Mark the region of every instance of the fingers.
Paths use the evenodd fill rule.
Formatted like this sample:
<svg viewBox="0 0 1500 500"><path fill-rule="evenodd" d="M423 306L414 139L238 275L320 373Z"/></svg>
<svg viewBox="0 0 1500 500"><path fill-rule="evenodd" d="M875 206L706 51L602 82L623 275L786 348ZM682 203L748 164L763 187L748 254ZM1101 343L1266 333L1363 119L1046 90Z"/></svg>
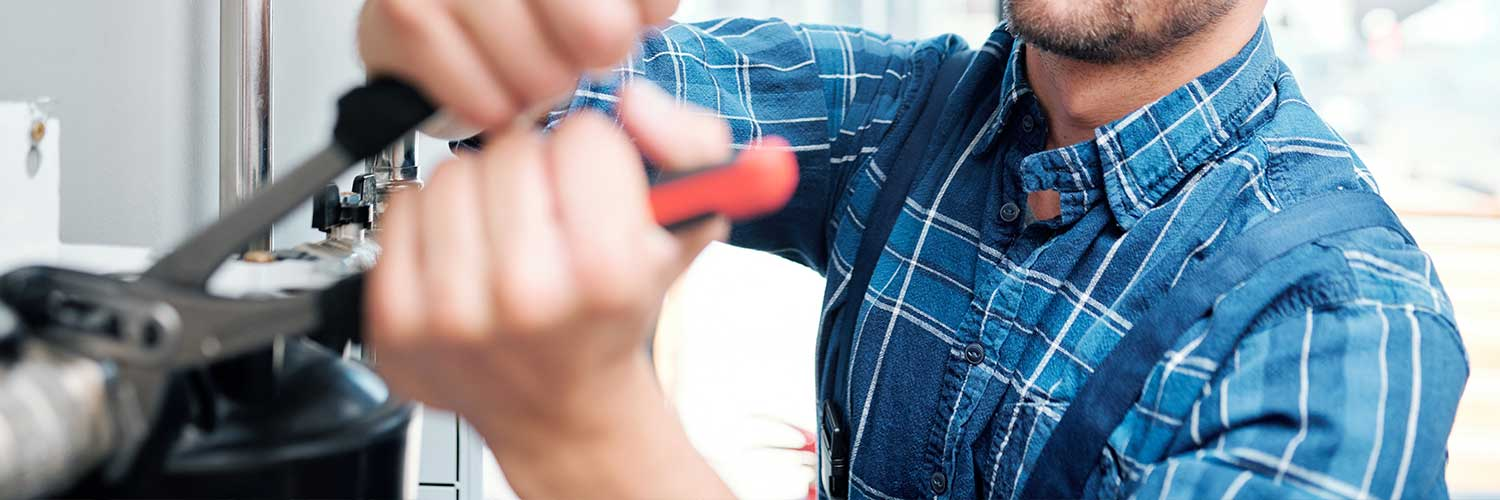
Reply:
<svg viewBox="0 0 1500 500"><path fill-rule="evenodd" d="M714 117L710 111L678 104L674 99L650 83L638 82L626 86L620 93L620 113L623 124L644 155L663 168L677 170L718 165L727 162L731 156L731 134L725 121Z"/></svg>
<svg viewBox="0 0 1500 500"><path fill-rule="evenodd" d="M573 311L575 291L572 274L567 265L567 248L559 224L558 212L543 138L536 131L517 130L491 137L485 149L477 158L482 164L480 182L485 195L481 201L484 213L481 226L490 243L486 257L492 265L487 278L493 298L494 314L501 327L516 332L536 331Z"/></svg>
<svg viewBox="0 0 1500 500"><path fill-rule="evenodd" d="M654 226L647 200L647 185L639 154L624 134L602 115L588 112L569 118L554 132L548 153L554 172L554 182L560 222L567 239L578 284L588 290L586 305L599 313L610 314L635 309L657 281L655 275L661 267L654 249L649 248L651 234L661 231Z"/></svg>
<svg viewBox="0 0 1500 500"><path fill-rule="evenodd" d="M382 256L378 265L369 273L364 308L372 339L378 345L408 345L413 336L420 332L425 319L420 312L425 310L425 287L422 280L420 236L417 230L420 208L413 197L402 194L391 200L390 207L384 214L384 229L381 236Z"/></svg>
<svg viewBox="0 0 1500 500"><path fill-rule="evenodd" d="M370 74L397 76L415 84L440 105L473 127L490 130L506 124L522 112L544 106L573 87L583 71L620 65L649 24L663 23L675 8L678 0L366 0L359 29L360 53Z"/></svg>
<svg viewBox="0 0 1500 500"><path fill-rule="evenodd" d="M563 56L575 66L586 69L600 69L617 65L629 54L644 27L639 9L633 2L616 0L528 0L551 42L560 48Z"/></svg>
<svg viewBox="0 0 1500 500"><path fill-rule="evenodd" d="M488 237L480 222L485 216L477 166L467 159L455 159L440 167L434 176L426 194L420 198L424 218L419 229L422 252L425 257L423 270L428 313L434 328L451 336L457 341L479 341L491 334L492 322L488 283L482 278L489 275Z"/></svg>
<svg viewBox="0 0 1500 500"><path fill-rule="evenodd" d="M567 120L545 139L536 131L520 129L492 136L486 151L454 160L440 170L414 205L393 207L387 218L387 254L374 278L371 311L427 311L430 327L454 340L479 340L498 330L512 332L542 331L584 308L604 315L647 310L640 302L649 301L707 245L727 234L727 222L715 219L671 234L654 225L640 155L642 150L669 168L721 163L728 156L729 134L721 120L678 106L658 90L638 85L623 91L622 113L635 143L604 116L588 112ZM377 320L397 338L425 327L405 314Z"/></svg>
<svg viewBox="0 0 1500 500"><path fill-rule="evenodd" d="M547 39L536 12L523 0L458 0L459 20L486 57L487 66L506 87L528 105L554 99L576 86L579 68L558 62L567 59Z"/></svg>
<svg viewBox="0 0 1500 500"><path fill-rule="evenodd" d="M731 231L731 223L723 217L714 217L705 221L676 230L668 235L670 248L664 255L668 264L667 273L674 278L685 272L697 258L710 244L726 240Z"/></svg>
<svg viewBox="0 0 1500 500"><path fill-rule="evenodd" d="M657 26L666 23L679 6L679 0L639 0L641 17L642 21L649 26Z"/></svg>
<svg viewBox="0 0 1500 500"><path fill-rule="evenodd" d="M515 98L489 70L480 47L471 43L463 28L438 0L380 0L367 2L362 14L359 31L360 53L370 75L394 75L416 85L440 105L454 113L465 122L484 128L498 125L514 116L518 109Z"/></svg>

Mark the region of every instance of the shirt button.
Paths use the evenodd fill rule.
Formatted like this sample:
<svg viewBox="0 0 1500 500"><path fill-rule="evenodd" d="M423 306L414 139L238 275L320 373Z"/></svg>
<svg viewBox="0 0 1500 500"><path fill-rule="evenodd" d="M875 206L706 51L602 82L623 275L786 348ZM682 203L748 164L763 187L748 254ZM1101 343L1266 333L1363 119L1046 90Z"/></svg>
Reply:
<svg viewBox="0 0 1500 500"><path fill-rule="evenodd" d="M1031 115L1027 115L1022 118L1021 124L1023 131L1028 132L1028 133L1034 131L1035 127L1035 120Z"/></svg>
<svg viewBox="0 0 1500 500"><path fill-rule="evenodd" d="M1007 223L1016 221L1020 215L1020 209L1018 205L1014 203L1007 203L1000 208L1000 216L1003 222L1007 222Z"/></svg>
<svg viewBox="0 0 1500 500"><path fill-rule="evenodd" d="M938 471L931 476L929 485L934 495L941 495L946 491L947 485L947 479L944 473Z"/></svg>
<svg viewBox="0 0 1500 500"><path fill-rule="evenodd" d="M965 360L972 365L979 365L985 360L985 353L982 345L978 343L973 343L966 346L964 353Z"/></svg>

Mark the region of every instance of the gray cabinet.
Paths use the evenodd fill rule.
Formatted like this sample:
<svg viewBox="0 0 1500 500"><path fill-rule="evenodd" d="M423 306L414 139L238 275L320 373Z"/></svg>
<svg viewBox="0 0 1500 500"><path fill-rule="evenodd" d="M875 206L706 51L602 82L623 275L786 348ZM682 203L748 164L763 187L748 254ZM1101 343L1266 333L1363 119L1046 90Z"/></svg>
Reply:
<svg viewBox="0 0 1500 500"><path fill-rule="evenodd" d="M417 500L460 500L459 491L456 487L419 485Z"/></svg>
<svg viewBox="0 0 1500 500"><path fill-rule="evenodd" d="M421 433L421 455L419 473L419 483L425 485L458 485L461 478L459 473L461 457L459 452L462 430L458 418L450 413L424 409L423 413Z"/></svg>
<svg viewBox="0 0 1500 500"><path fill-rule="evenodd" d="M419 433L418 500L481 500L485 498L484 487L484 443L477 433L454 414L422 407Z"/></svg>

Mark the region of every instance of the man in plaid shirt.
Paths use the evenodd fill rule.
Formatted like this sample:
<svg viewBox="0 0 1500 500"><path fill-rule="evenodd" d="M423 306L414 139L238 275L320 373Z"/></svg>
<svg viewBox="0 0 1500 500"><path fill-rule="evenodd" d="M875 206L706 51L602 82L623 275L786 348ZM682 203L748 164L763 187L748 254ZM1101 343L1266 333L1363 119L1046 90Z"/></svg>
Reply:
<svg viewBox="0 0 1500 500"><path fill-rule="evenodd" d="M926 100L942 62L967 48L953 36L910 42L850 28L740 19L664 25L676 0L370 0L363 15L361 48L371 72L408 77L462 120L486 130L483 148L440 170L428 189L388 214L387 253L371 279L371 336L382 353L382 372L403 395L460 412L484 434L516 490L526 496L696 498L729 494L688 442L656 386L641 346L666 287L706 243L720 236L803 263L828 277L825 315L843 306L858 314L842 386L820 371L819 394L845 402L837 414L850 430L849 497L1019 497L1061 417L1087 380L1154 303L1248 228L1285 209L1329 193L1377 191L1373 179L1349 146L1314 113L1276 52L1261 20L1264 0L1010 0L1005 24L979 48L940 119L926 167L912 185L866 289L848 290L851 267L878 195L917 118L906 110ZM1211 315L1186 329L1153 369L1138 399L1098 455L1067 457L1093 466L1085 497L1445 497L1445 445L1468 369L1451 306L1427 256L1392 230L1373 228L1327 237L1291 252L1218 299ZM801 163L802 183L786 211L733 229L716 220L675 235L651 226L641 156L666 169L721 162L732 150L772 134L788 138ZM553 113L547 134L507 123L572 88L572 104ZM1274 283L1291 272L1310 276L1286 288Z"/></svg>

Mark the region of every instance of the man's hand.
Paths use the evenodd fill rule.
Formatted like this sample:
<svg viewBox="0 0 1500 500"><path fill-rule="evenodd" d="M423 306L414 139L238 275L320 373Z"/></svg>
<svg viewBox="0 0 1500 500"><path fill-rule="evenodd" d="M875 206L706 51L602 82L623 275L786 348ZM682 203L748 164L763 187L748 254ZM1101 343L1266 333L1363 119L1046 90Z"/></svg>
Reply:
<svg viewBox="0 0 1500 500"><path fill-rule="evenodd" d="M610 67L623 61L645 28L664 23L677 8L678 0L368 0L362 12L359 31L360 53L370 74L396 76L411 82L465 123L485 129L494 128L570 90L585 71Z"/></svg>
<svg viewBox="0 0 1500 500"><path fill-rule="evenodd" d="M692 449L655 381L644 348L665 291L705 245L727 233L727 222L716 219L675 235L653 224L641 153L666 168L723 163L729 156L729 132L724 122L684 110L655 88L638 84L623 91L620 111L629 136L601 115L583 114L566 120L548 137L526 129L490 137L484 152L443 165L423 193L393 202L381 240L386 252L370 277L367 302L369 337L380 355L379 370L397 393L438 407L456 410L484 434L517 491L538 496L576 498L610 491L612 496L701 497L723 493L722 486Z"/></svg>

